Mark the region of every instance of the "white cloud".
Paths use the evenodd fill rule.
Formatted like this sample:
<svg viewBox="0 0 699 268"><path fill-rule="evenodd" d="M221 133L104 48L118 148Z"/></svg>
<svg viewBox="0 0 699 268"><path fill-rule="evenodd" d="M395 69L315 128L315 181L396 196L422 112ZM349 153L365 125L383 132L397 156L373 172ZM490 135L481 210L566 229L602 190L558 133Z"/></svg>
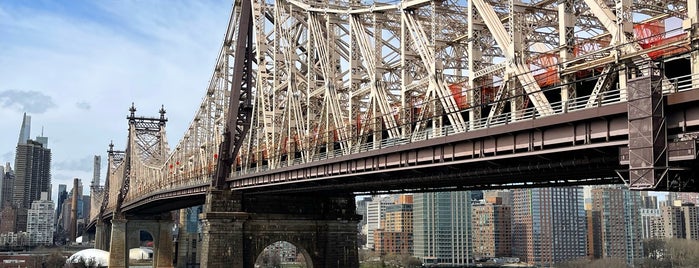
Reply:
<svg viewBox="0 0 699 268"><path fill-rule="evenodd" d="M48 109L56 107L56 105L50 96L46 95L41 92L35 91L5 90L7 91L0 91L0 107L14 109L20 112L36 113L40 114L46 112Z"/></svg>

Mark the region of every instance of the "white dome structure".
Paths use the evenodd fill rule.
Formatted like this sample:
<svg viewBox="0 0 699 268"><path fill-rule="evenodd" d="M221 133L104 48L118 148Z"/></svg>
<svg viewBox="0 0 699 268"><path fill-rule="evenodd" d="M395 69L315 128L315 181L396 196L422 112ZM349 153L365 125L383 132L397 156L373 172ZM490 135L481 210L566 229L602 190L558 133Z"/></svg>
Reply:
<svg viewBox="0 0 699 268"><path fill-rule="evenodd" d="M149 260L153 258L153 251L151 248L145 247L142 247L138 248L133 248L129 250L129 259L132 260Z"/></svg>
<svg viewBox="0 0 699 268"><path fill-rule="evenodd" d="M65 263L72 264L84 263L90 265L87 267L107 267L109 262L109 252L103 250L97 249L86 249L77 252L69 257Z"/></svg>

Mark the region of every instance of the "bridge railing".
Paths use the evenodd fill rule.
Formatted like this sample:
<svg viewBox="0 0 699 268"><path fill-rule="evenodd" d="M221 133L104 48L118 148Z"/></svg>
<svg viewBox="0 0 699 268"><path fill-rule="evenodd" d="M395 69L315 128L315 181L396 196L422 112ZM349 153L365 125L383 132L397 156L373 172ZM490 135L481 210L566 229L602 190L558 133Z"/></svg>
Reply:
<svg viewBox="0 0 699 268"><path fill-rule="evenodd" d="M663 83L663 93L668 94L676 92L686 91L694 88L694 85L699 84L699 73L694 74L689 74L668 79L668 83Z"/></svg>
<svg viewBox="0 0 699 268"><path fill-rule="evenodd" d="M364 152L411 143L411 142L422 141L456 134L455 127L451 125L434 129L430 128L414 133L408 137L400 138L383 139L379 141L364 143L351 149L348 154L346 150L339 149L327 152L316 153L310 161L316 161L338 157L349 154ZM516 112L519 117L513 120L514 117L512 112L500 114L490 119L484 118L470 122L464 122L463 129L470 131L508 124L514 122L537 119L543 116L533 107ZM663 93L668 94L692 89L694 84L699 83L699 74L692 74L667 79L669 83L664 83L663 88ZM560 101L551 104L554 111L554 115L587 109L586 105L590 96L583 96L565 101ZM616 89L600 93L598 100L595 107L604 106L622 102L622 96L627 89ZM262 165L257 167L236 171L237 175L248 174L268 170L271 168L267 165ZM288 163L284 161L281 166L287 166L301 164L305 162L302 158L297 158Z"/></svg>

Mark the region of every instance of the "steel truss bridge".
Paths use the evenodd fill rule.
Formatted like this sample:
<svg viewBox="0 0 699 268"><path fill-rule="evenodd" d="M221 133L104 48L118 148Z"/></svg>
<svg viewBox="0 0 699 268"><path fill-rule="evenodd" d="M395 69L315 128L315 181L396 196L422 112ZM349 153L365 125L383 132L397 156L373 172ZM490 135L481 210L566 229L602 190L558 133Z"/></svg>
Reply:
<svg viewBox="0 0 699 268"><path fill-rule="evenodd" d="M677 1L633 0L453 1L406 0L385 2L276 0L258 1L235 1L209 86L202 91L204 97L183 138L171 149L166 138L164 108L158 117L139 117L133 105L128 116L129 130L124 151L110 145L106 185L93 188L92 221L126 213L156 213L204 203L204 195L212 185L253 194L318 192L351 193L391 191L428 191L477 188L504 188L613 183L624 183L637 190L696 191L697 137L699 130L699 18L697 0Z"/></svg>

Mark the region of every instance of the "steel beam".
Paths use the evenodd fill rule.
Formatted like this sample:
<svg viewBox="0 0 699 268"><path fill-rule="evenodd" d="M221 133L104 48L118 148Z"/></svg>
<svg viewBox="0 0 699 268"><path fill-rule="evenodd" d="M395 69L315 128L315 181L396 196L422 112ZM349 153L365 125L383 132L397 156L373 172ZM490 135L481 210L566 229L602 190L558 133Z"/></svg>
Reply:
<svg viewBox="0 0 699 268"><path fill-rule="evenodd" d="M483 19L490 32L495 39L498 45L505 53L506 58L514 63L510 65L510 72L517 77L528 96L532 102L538 113L544 116L553 114L553 110L546 97L541 90L528 67L523 64L521 58L517 58L513 53L514 47L513 41L509 38L507 32L491 6L482 0L473 0L473 4L476 8Z"/></svg>

